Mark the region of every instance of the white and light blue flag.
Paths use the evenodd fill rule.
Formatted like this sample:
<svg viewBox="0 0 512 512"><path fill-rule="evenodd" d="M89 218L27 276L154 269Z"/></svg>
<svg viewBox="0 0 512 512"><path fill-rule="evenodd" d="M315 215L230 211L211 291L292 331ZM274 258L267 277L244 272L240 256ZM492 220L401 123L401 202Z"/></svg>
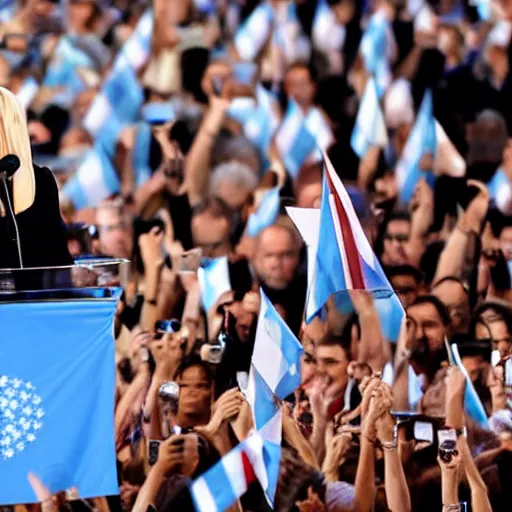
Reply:
<svg viewBox="0 0 512 512"><path fill-rule="evenodd" d="M88 208L93 208L99 205L104 200L120 191L120 182L119 177L109 156L101 146L97 145L86 154L73 176L72 175L62 188L62 195L72 202L73 206L77 209Z"/></svg>
<svg viewBox="0 0 512 512"><path fill-rule="evenodd" d="M379 101L375 81L371 76L367 82L363 95L361 99L354 127L351 138L351 146L355 153L361 158L365 156L369 148L373 146L383 148L388 145L388 136L383 113Z"/></svg>
<svg viewBox="0 0 512 512"><path fill-rule="evenodd" d="M432 168L429 172L425 172L420 169L421 159L426 155L430 155L433 163L437 152L436 122L433 113L433 104L432 93L430 90L426 90L414 124L411 130L401 156L396 167L396 177L401 201L408 204L412 198L419 180L423 177L432 184L434 177Z"/></svg>

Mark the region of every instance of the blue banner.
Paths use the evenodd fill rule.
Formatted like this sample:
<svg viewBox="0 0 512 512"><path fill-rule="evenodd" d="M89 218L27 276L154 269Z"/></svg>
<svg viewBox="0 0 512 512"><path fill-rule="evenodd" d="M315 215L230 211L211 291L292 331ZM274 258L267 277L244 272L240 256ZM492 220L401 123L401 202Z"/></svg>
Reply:
<svg viewBox="0 0 512 512"><path fill-rule="evenodd" d="M0 504L15 504L35 502L36 497L27 479L28 472L33 472L53 493L76 487L81 498L118 494L114 434L114 410L115 376L113 322L118 296L118 292L112 299L106 299L5 303L0 305L0 483Z"/></svg>

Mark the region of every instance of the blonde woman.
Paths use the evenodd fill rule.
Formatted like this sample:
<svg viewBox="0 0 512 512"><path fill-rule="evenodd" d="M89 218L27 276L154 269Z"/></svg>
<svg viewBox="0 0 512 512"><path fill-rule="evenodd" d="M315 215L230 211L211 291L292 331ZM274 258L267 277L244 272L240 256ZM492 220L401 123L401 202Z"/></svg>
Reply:
<svg viewBox="0 0 512 512"><path fill-rule="evenodd" d="M0 87L0 159L8 155L16 155L20 161L20 166L7 182L9 197L6 196L5 187L0 183L0 268L8 268L54 266L68 265L74 263L67 249L65 226L60 216L57 184L50 170L33 165L25 112L14 95L7 89ZM21 259L16 242L16 231L18 231L21 249ZM11 218L14 213L17 227Z"/></svg>

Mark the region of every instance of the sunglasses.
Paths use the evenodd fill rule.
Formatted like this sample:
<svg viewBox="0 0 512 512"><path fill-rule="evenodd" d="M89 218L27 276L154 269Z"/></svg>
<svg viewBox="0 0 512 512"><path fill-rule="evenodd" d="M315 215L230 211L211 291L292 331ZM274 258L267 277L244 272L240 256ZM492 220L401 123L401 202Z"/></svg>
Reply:
<svg viewBox="0 0 512 512"><path fill-rule="evenodd" d="M181 330L181 322L175 319L167 320L157 321L155 324L155 331L154 339L157 340L162 339L165 334L173 334Z"/></svg>

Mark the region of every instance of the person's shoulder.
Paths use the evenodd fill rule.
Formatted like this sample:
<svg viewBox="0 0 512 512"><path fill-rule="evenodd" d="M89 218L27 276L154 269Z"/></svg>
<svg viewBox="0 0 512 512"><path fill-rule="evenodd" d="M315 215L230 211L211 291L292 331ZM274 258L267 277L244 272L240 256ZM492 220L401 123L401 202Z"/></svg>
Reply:
<svg viewBox="0 0 512 512"><path fill-rule="evenodd" d="M38 180L48 180L50 179L54 181L54 177L52 171L47 167L43 166L39 166L35 164L33 164L35 179Z"/></svg>
<svg viewBox="0 0 512 512"><path fill-rule="evenodd" d="M36 186L36 197L43 198L48 198L50 193L57 194L58 189L56 180L51 170L47 167L42 167L34 164L34 174Z"/></svg>

